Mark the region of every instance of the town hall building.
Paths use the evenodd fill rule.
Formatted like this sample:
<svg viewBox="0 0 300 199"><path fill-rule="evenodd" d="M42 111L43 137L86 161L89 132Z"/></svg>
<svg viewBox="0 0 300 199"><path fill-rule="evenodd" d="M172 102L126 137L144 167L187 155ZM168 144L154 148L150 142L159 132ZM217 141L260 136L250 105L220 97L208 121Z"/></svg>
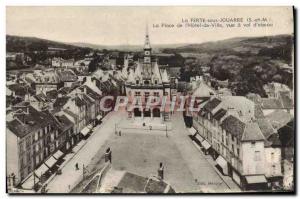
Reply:
<svg viewBox="0 0 300 199"><path fill-rule="evenodd" d="M156 57L152 55L152 50L149 37L148 30L146 30L145 42L144 47L143 57L142 61L138 61L134 63L134 67L128 67L128 61L125 60L124 65L123 72L126 73L127 79L125 85L126 94L129 100L128 104L135 108L128 109L128 117L133 119L137 117L143 119L148 118L152 119L156 118L160 118L162 122L166 121L170 119L170 111L166 108L162 108L161 101L154 106L146 107L147 102L150 96L154 96L160 99L164 98L170 99L170 94L171 90L170 83L170 78L165 67L158 65L158 61ZM133 98L138 98L136 97L140 97L142 105L133 105L134 101Z"/></svg>

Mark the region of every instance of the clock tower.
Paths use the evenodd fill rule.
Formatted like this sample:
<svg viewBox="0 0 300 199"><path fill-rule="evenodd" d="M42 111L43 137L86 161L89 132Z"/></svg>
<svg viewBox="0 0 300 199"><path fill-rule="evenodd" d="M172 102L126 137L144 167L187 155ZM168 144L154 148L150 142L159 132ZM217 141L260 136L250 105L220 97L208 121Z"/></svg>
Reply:
<svg viewBox="0 0 300 199"><path fill-rule="evenodd" d="M144 49L144 64L143 62L144 66L143 68L144 70L144 75L145 77L150 79L151 77L152 72L151 69L151 52L152 48L151 48L149 36L148 31L148 27L147 25L146 30L145 42Z"/></svg>

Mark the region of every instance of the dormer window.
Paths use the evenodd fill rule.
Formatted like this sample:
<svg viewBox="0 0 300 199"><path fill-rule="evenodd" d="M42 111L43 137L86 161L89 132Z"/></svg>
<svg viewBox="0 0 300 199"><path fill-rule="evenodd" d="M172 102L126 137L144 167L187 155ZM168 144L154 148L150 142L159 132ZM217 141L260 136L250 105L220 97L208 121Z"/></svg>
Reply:
<svg viewBox="0 0 300 199"><path fill-rule="evenodd" d="M139 84L139 80L136 80L136 84Z"/></svg>
<svg viewBox="0 0 300 199"><path fill-rule="evenodd" d="M155 79L154 82L154 84L158 84L158 80Z"/></svg>
<svg viewBox="0 0 300 199"><path fill-rule="evenodd" d="M149 81L147 80L145 80L144 83L145 85L149 85Z"/></svg>

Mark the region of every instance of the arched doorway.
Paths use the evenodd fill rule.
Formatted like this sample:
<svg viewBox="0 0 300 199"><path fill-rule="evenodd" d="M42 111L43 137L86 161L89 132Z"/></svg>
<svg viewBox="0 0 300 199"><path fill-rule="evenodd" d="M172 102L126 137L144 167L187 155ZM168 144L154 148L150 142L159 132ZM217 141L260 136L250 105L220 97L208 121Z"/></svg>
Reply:
<svg viewBox="0 0 300 199"><path fill-rule="evenodd" d="M151 114L150 109L145 109L143 110L144 114L144 117L151 117Z"/></svg>
<svg viewBox="0 0 300 199"><path fill-rule="evenodd" d="M137 117L141 117L141 112L139 108L134 108L134 116Z"/></svg>
<svg viewBox="0 0 300 199"><path fill-rule="evenodd" d="M158 108L154 108L153 111L153 117L160 117L160 109Z"/></svg>

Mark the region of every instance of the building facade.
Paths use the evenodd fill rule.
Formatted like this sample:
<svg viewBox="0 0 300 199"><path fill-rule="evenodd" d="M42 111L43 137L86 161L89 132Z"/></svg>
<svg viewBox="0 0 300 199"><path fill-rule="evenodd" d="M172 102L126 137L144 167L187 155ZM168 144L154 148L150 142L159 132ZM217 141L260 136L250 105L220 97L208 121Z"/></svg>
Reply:
<svg viewBox="0 0 300 199"><path fill-rule="evenodd" d="M161 107L161 101L163 97L170 99L171 91L170 80L167 71L163 66L159 66L156 58L152 54L152 50L149 37L148 31L146 31L145 43L144 48L143 60L135 62L133 68L128 68L129 59L127 62L125 59L125 65L123 71L129 70L127 79L125 84L125 88L126 94L129 100L129 104L132 108L127 109L128 111L128 117L133 119L137 117L142 118L160 118L162 122L166 120L170 119L170 111ZM147 107L148 100L152 100L154 105L150 105ZM138 100L134 101L138 98L142 101L138 105ZM159 100L156 104L155 100Z"/></svg>

